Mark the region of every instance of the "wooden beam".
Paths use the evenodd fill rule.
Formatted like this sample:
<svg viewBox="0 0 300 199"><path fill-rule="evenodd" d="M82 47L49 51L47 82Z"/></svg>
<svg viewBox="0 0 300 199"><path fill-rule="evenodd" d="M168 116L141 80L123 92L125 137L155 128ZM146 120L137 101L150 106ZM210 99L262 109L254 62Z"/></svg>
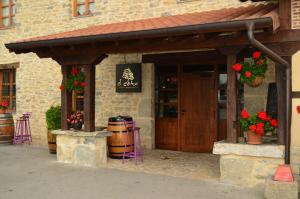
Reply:
<svg viewBox="0 0 300 199"><path fill-rule="evenodd" d="M84 131L89 132L95 131L95 65L85 65L84 68L85 78L86 85L84 89Z"/></svg>
<svg viewBox="0 0 300 199"><path fill-rule="evenodd" d="M51 51L48 47L16 51L16 53L20 53L35 52L41 58L65 55L63 56L80 56L84 51L84 55L88 54L92 54L96 55L100 53L104 53L108 54L113 53L125 53L148 52L176 51L181 50L191 50L207 48L218 48L226 46L249 45L249 41L246 34L239 34L223 36L217 36L217 34L213 37L207 36L204 40L203 37L193 37L196 35L188 35L173 37L173 41L165 42L161 42L166 38L142 38L123 41L119 41L117 46L113 41L97 42L96 45L86 44L81 44L75 45L73 50L68 47L71 45L66 43L64 46L53 46ZM274 44L279 45L283 43L287 43L295 49L300 49L300 30L284 30L274 33L276 34L268 33L259 33L255 34L256 39L265 44ZM142 40L144 41L142 46L140 42Z"/></svg>
<svg viewBox="0 0 300 199"><path fill-rule="evenodd" d="M292 94L292 98L297 99L295 98L299 99L300 97L300 91L293 91Z"/></svg>
<svg viewBox="0 0 300 199"><path fill-rule="evenodd" d="M72 94L66 88L61 91L61 129L63 130L67 130L69 129L67 121L67 119L70 115L72 107ZM66 83L68 74L70 74L71 68L72 67L62 66L61 65L62 77L62 85L64 85Z"/></svg>
<svg viewBox="0 0 300 199"><path fill-rule="evenodd" d="M280 29L283 30L290 30L291 28L291 0L279 0L279 9L280 25Z"/></svg>
<svg viewBox="0 0 300 199"><path fill-rule="evenodd" d="M173 65L182 64L198 64L200 59L202 64L215 64L217 63L222 64L226 63L226 56L225 56L217 51L215 50L211 50L213 51L200 51L186 52L166 53L148 54L144 54L142 57L142 62L145 63L166 64L175 64Z"/></svg>
<svg viewBox="0 0 300 199"><path fill-rule="evenodd" d="M237 83L236 74L234 70L232 70L232 66L237 62L237 54L245 47L239 46L235 46L237 47L223 48L217 49L222 53L227 56L227 142L233 143L237 143L238 133L237 129L239 125L238 126L237 105Z"/></svg>

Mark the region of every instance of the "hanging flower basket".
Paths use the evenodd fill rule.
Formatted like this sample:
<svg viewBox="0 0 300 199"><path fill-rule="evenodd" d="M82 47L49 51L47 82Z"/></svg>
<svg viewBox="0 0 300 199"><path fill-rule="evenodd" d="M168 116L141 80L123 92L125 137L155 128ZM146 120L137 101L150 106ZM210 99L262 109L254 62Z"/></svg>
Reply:
<svg viewBox="0 0 300 199"><path fill-rule="evenodd" d="M240 82L246 84L251 87L256 87L260 86L263 82L267 68L268 65L266 56L262 53L258 51L257 51L253 53L252 57L243 62L234 64L232 67L236 72L240 74L239 79Z"/></svg>
<svg viewBox="0 0 300 199"><path fill-rule="evenodd" d="M256 76L249 86L253 87L257 87L260 86L263 82L265 78L266 77L260 76Z"/></svg>
<svg viewBox="0 0 300 199"><path fill-rule="evenodd" d="M85 80L85 76L83 72L76 68L73 68L68 76L67 83L66 81L65 85L60 85L60 90L63 90L66 86L66 88L69 92L76 91L83 91L85 86L86 86Z"/></svg>

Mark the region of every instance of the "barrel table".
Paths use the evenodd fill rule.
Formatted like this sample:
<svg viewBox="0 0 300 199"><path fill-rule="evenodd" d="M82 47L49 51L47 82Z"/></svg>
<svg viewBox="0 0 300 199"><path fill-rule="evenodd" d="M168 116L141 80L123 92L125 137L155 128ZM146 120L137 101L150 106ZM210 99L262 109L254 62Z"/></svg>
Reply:
<svg viewBox="0 0 300 199"><path fill-rule="evenodd" d="M3 113L5 114L0 114L0 144L11 144L12 142L13 137L14 133L14 122L13 117L11 113Z"/></svg>
<svg viewBox="0 0 300 199"><path fill-rule="evenodd" d="M131 128L132 126L132 117L126 116L116 116L118 117L113 117L109 118L107 130L110 132L112 132L112 136L108 137L107 140L108 144L109 156L110 157L114 159L122 159L123 157L124 152L125 148L125 143L127 146L125 153L132 152L134 148L134 138L133 131L131 130L130 129L128 133L129 135L126 143L126 136L127 130Z"/></svg>

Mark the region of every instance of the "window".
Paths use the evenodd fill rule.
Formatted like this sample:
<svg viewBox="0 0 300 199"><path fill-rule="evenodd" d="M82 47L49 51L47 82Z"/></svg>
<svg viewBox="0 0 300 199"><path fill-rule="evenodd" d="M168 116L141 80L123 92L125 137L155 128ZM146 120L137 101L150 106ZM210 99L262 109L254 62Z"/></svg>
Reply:
<svg viewBox="0 0 300 199"><path fill-rule="evenodd" d="M94 4L95 0L74 0L74 16L79 16L92 15L94 12Z"/></svg>
<svg viewBox="0 0 300 199"><path fill-rule="evenodd" d="M3 100L7 100L8 104L8 110L11 112L15 112L16 110L16 69L2 69L4 70L0 70L0 97L1 101Z"/></svg>
<svg viewBox="0 0 300 199"><path fill-rule="evenodd" d="M0 10L1 8L0 15L0 28L12 26L14 23L15 25L16 20L15 16L16 12L16 0L0 0Z"/></svg>

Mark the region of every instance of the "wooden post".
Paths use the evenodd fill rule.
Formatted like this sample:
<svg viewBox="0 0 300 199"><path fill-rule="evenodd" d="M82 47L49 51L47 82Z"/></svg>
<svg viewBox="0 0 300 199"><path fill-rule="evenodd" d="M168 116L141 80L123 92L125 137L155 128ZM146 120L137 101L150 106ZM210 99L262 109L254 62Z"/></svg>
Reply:
<svg viewBox="0 0 300 199"><path fill-rule="evenodd" d="M69 116L71 112L72 104L72 96L71 92L67 91L67 90L65 87L61 92L61 128L62 130L66 130L70 129L68 127L67 119ZM71 67L67 66L61 66L62 74L63 78L62 79L62 85L64 85L66 83L68 74L70 73Z"/></svg>
<svg viewBox="0 0 300 199"><path fill-rule="evenodd" d="M229 47L225 47L218 49L221 53L227 56L227 142L232 143L236 143L237 141L238 136L237 132L238 124L237 118L238 120L237 113L237 83L236 74L232 67L237 61L237 54L245 47L241 46L233 46Z"/></svg>
<svg viewBox="0 0 300 199"><path fill-rule="evenodd" d="M279 0L279 8L280 24L280 29L283 30L290 30L291 28L291 10L291 0Z"/></svg>
<svg viewBox="0 0 300 199"><path fill-rule="evenodd" d="M236 55L227 55L227 141L231 143L236 143L237 141L237 90L236 75L234 70L232 70L232 64L233 66L236 62Z"/></svg>
<svg viewBox="0 0 300 199"><path fill-rule="evenodd" d="M89 132L95 131L95 65L93 64L89 65L85 65L84 67L85 79L86 85L84 89L84 131Z"/></svg>

